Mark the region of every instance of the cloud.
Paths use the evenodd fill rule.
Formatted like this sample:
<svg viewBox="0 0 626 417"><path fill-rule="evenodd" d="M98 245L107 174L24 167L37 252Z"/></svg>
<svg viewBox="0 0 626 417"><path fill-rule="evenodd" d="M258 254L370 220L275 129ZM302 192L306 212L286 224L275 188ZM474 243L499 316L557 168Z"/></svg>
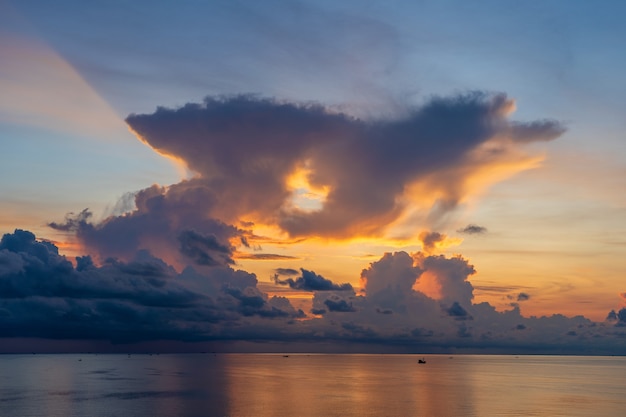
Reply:
<svg viewBox="0 0 626 417"><path fill-rule="evenodd" d="M556 137L560 136L565 130L563 126L554 122L553 120L542 120L538 121L534 121L529 123L519 123L515 122L510 124L510 137L515 141L521 142L540 141L547 141L552 140Z"/></svg>
<svg viewBox="0 0 626 417"><path fill-rule="evenodd" d="M163 339L180 340L210 340L224 333L220 326L228 322L242 322L245 317L298 317L303 314L275 296L270 299L256 289L256 278L250 274L223 266L211 268L211 273L200 275L190 268L179 274L172 267L145 251L138 252L134 260L128 262L110 259L97 267L89 256L77 257L76 268L64 257L58 254L58 249L51 243L37 240L29 231L17 230L11 234L5 234L0 242L0 332L5 337L39 337L57 339L95 339L122 342Z"/></svg>
<svg viewBox="0 0 626 417"><path fill-rule="evenodd" d="M367 121L332 111L320 105L291 103L251 96L208 98L201 104L190 103L177 109L158 108L154 114L128 116L127 122L140 138L159 152L184 160L197 175L189 186L202 187L204 212L227 223L248 222L277 225L292 236L310 236L343 237L383 234L387 227L407 214L411 201L418 197L414 192L415 187L429 191L418 195L434 210L430 215L439 215L453 209L459 201L472 193L468 180L494 164L500 166L519 156L519 148L529 142L557 137L565 130L558 122L546 121L525 123L508 121L513 102L502 94L492 95L476 92L447 98L434 98L397 119ZM294 204L294 196L303 189L291 189L289 179L296 175L305 179L305 188L325 191L320 207L314 210Z"/></svg>
<svg viewBox="0 0 626 417"><path fill-rule="evenodd" d="M618 352L626 348L626 343L620 332L626 321L626 309L611 313L606 323L594 323L582 317L569 318L561 316L523 318L517 308L500 313L487 303L474 304L471 284L467 281L475 269L463 258L401 252L386 254L361 272L366 286L364 295L356 295L353 289L338 290L337 285L311 271L301 270L302 275L293 281L314 291L312 315L305 320L305 313L293 307L287 298L268 295L259 289L254 275L223 264L207 267L187 266L180 274L175 268L143 249L128 261L110 258L98 265L90 256L77 257L75 265L59 253L54 243L39 240L29 231L17 230L0 239L0 334L5 338L77 339L129 343L162 340L189 342L213 341L306 342L310 349L315 349L315 342L333 343L337 345L353 344L377 351L413 351L418 344L421 351L444 352L454 349L530 352ZM418 290L422 279L430 279L442 286L435 298ZM204 252L221 248L211 239L191 235ZM280 270L282 276L293 276L293 270Z"/></svg>
<svg viewBox="0 0 626 417"><path fill-rule="evenodd" d="M233 263L232 256L235 242L242 244L242 238L246 236L244 231L210 216L210 208L215 198L213 192L202 182L190 179L168 187L153 186L135 193L135 209L122 215L112 216L97 224L89 222L91 215L86 209L74 217L68 216L64 223L49 223L52 228L64 231L73 231L85 250L98 255L101 260L111 257L127 260L132 259L139 250L146 250L174 265L181 266L193 264L209 266Z"/></svg>
<svg viewBox="0 0 626 417"><path fill-rule="evenodd" d="M526 301L530 299L530 295L526 293L522 292L517 295L517 302Z"/></svg>
<svg viewBox="0 0 626 417"><path fill-rule="evenodd" d="M424 271L428 273L428 277L436 283L438 287L438 293L436 298L446 303L460 302L467 305L471 303L473 299L473 287L468 278L476 272L473 266L467 260L460 256L456 256L449 258L442 255L436 256L426 256L422 254L415 255L416 260Z"/></svg>
<svg viewBox="0 0 626 417"><path fill-rule="evenodd" d="M173 110L161 108L151 115L131 115L126 122L153 149L185 161L196 176L166 187L155 185L133 194L134 207L129 210L126 196L122 209L97 224L88 209L49 226L74 235L90 255L76 258L74 264L59 254L55 244L39 240L30 232L17 230L0 241L0 333L5 337L102 340L129 342L161 340L194 341L324 342L391 347L401 350L444 351L452 349L549 352L618 352L626 348L626 340L619 333L626 320L626 309L611 313L606 323L593 323L583 317L522 317L518 306L502 312L487 303L475 303L471 278L477 271L464 256L434 255L434 249L448 240L442 233L426 232L420 236L425 251L386 253L360 272L363 289L357 295L351 284L338 284L307 269L276 268L275 283L313 294L311 316L293 306L287 298L269 295L258 288L256 275L234 268L236 259L250 255L255 259L285 259L273 253L240 253L239 246L261 251L256 243L292 242L313 237L343 238L385 234L392 228L412 222L422 230L424 221L442 218L475 192L476 183L491 184L494 167L511 174L527 166L532 158L522 150L527 143L555 138L563 132L563 126L553 121L518 122L508 120L514 103L502 94L472 93L445 98L433 98L391 120L363 120L314 104L299 104L248 96L213 98ZM308 191L320 197L317 206L299 206L295 197ZM265 226L278 229L277 237L265 238L255 235L252 228ZM462 233L485 233L480 226L468 225ZM517 294L518 302L529 298L527 293Z"/></svg>
<svg viewBox="0 0 626 417"><path fill-rule="evenodd" d="M290 268L277 268L274 270L277 275L284 276L292 276L299 275L300 272L298 270Z"/></svg>
<svg viewBox="0 0 626 417"><path fill-rule="evenodd" d="M409 293L412 287L423 270L419 267L414 265L414 260L407 252L398 252L393 254L387 253L379 260L370 264L369 268L365 269L361 272L361 276L364 282L364 286L368 296L375 296L378 294L389 292L400 293Z"/></svg>
<svg viewBox="0 0 626 417"><path fill-rule="evenodd" d="M446 235L436 232L423 232L418 236L422 243L423 249L425 252L430 253L435 249L436 244L445 240L446 239Z"/></svg>
<svg viewBox="0 0 626 417"><path fill-rule="evenodd" d="M63 223L52 222L48 223L48 226L56 230L70 232L74 232L78 230L81 226L89 221L93 214L87 209L83 209L80 213L76 214L71 212L66 215Z"/></svg>
<svg viewBox="0 0 626 417"><path fill-rule="evenodd" d="M233 248L219 243L216 237L213 235L204 236L190 230L184 230L177 236L180 243L180 253L186 256L198 265L214 266L218 265L233 264L234 262L231 257Z"/></svg>
<svg viewBox="0 0 626 417"><path fill-rule="evenodd" d="M458 233L474 235L477 234L483 234L487 233L487 228L473 224L470 224L465 227L458 230L457 231Z"/></svg>
<svg viewBox="0 0 626 417"><path fill-rule="evenodd" d="M607 315L607 319L606 320L613 323L616 327L626 327L626 308L623 308L616 312L613 310Z"/></svg>
<svg viewBox="0 0 626 417"><path fill-rule="evenodd" d="M418 238L422 245L423 251L430 254L435 252L438 248L439 249L445 248L449 246L458 245L461 241L461 239L454 238L450 238L444 234L438 232L434 232L424 231L419 234Z"/></svg>
<svg viewBox="0 0 626 417"><path fill-rule="evenodd" d="M256 254L252 253L240 253L236 255L236 259L243 259L266 260L279 260L298 259L297 257L288 255L284 255L268 253L260 253Z"/></svg>
<svg viewBox="0 0 626 417"><path fill-rule="evenodd" d="M352 304L343 299L335 298L337 299L329 298L324 301L324 303L330 312L341 312L343 313L356 311Z"/></svg>
<svg viewBox="0 0 626 417"><path fill-rule="evenodd" d="M279 285L288 285L290 288L305 291L353 291L352 285L348 283L340 284L336 284L320 275L319 275L312 271L301 268L301 276L295 279L289 278L281 280L277 273L274 277L274 282Z"/></svg>
<svg viewBox="0 0 626 417"><path fill-rule="evenodd" d="M457 320L470 320L473 318L468 313L459 303L455 301L449 308L444 309L446 313L450 316L455 318Z"/></svg>

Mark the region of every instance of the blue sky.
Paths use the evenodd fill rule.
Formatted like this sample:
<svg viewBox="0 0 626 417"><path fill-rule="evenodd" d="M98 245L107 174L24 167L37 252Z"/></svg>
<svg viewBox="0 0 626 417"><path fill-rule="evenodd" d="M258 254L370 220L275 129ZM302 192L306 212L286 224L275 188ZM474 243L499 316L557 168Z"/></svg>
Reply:
<svg viewBox="0 0 626 417"><path fill-rule="evenodd" d="M359 287L360 272L387 252L424 250L419 235L425 231L444 233L440 252L446 256L461 254L475 265L473 303L488 302L500 311L508 310L514 293L531 294L520 306L522 315L580 314L602 322L609 311L626 307L623 281L626 222L625 171L626 55L620 46L626 35L621 19L626 8L621 2L554 1L550 2L464 1L383 2L231 1L169 3L116 1L101 5L75 1L5 1L0 2L0 222L3 234L21 228L55 241L71 257L86 249L86 243L65 231L46 227L48 222L61 222L66 213L90 208L94 224L133 208L128 195L156 184L167 186L194 175L137 139L124 120L131 114L151 114L159 107L176 108L211 97L251 94L284 102L314 104L367 121L401 120L436 96L451 97L473 91L505 94L516 103L510 118L520 122L556 121L567 130L555 140L531 142L523 149L511 149L507 159L464 178L464 190L453 209L440 216L428 215L439 200L420 187L421 196L402 196L413 204L380 235L328 242L311 235L304 244L265 243L263 250L293 257L285 265L241 257L236 266L254 273L272 292L270 276L279 268L304 269ZM283 231L257 220L254 232L286 239ZM488 233L470 235L457 232L469 224L481 225ZM299 192L320 195L322 189L307 183ZM193 153L172 151L168 152L189 162ZM155 137L143 138L155 147ZM332 266L323 260L335 256Z"/></svg>

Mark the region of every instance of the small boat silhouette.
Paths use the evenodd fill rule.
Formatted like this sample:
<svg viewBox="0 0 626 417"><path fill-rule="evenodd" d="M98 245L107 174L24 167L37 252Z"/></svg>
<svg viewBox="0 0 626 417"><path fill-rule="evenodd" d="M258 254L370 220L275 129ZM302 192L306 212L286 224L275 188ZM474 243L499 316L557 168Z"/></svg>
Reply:
<svg viewBox="0 0 626 417"><path fill-rule="evenodd" d="M426 364L426 363L425 359L419 359L418 362L420 364Z"/></svg>

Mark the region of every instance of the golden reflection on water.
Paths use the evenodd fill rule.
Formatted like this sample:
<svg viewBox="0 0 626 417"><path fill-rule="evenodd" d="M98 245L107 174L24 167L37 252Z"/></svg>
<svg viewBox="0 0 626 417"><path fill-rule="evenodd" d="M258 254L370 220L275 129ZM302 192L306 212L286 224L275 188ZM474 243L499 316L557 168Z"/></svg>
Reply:
<svg viewBox="0 0 626 417"><path fill-rule="evenodd" d="M618 382L626 368L626 359L603 358L512 356L458 356L436 355L428 356L426 364L420 365L414 355L299 355L227 355L229 415L282 416L471 416L613 416L622 416L621 411L626 404L626 387ZM611 381L616 383L613 389L607 389L604 384Z"/></svg>
<svg viewBox="0 0 626 417"><path fill-rule="evenodd" d="M418 364L418 355L241 354L192 354L179 355L0 355L0 417L22 417L48 415L71 417L85 416L216 417L317 417L420 416L424 417L473 416L576 416L603 417L622 416L626 405L626 357L503 356L426 355L426 364Z"/></svg>
<svg viewBox="0 0 626 417"><path fill-rule="evenodd" d="M234 355L227 356L229 373L229 402L232 406L231 415L245 415L244 410L254 410L255 415L298 416L307 417L335 415L373 416L384 415L404 415L408 411L420 415L448 415L451 403L446 397L449 393L441 389L441 376L418 364L414 356L376 355L290 355L286 357L279 355L262 355L248 356Z"/></svg>

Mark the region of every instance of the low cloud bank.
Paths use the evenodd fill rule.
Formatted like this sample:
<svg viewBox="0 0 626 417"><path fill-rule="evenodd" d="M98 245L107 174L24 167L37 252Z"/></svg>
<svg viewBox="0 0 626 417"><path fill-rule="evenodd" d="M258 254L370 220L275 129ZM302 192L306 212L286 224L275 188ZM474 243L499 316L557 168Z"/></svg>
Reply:
<svg viewBox="0 0 626 417"><path fill-rule="evenodd" d="M473 304L473 288L468 278L475 270L463 257L447 257L404 252L388 253L362 271L366 293L358 295L350 288L303 269L300 276L287 282L292 287L314 292L313 309L305 312L294 308L287 298L268 295L259 289L255 275L224 265L216 265L201 272L189 265L180 274L171 266L146 251L140 251L132 261L122 261L110 258L97 267L89 256L79 257L72 263L51 243L39 240L29 231L18 230L3 236L0 245L0 330L3 338L31 338L105 341L115 343L128 343L169 340L186 342L247 341L286 343L307 342L314 352L315 342L364 346L373 351L397 350L408 351L505 351L526 352L619 353L625 346L624 320L626 309L611 313L605 323L595 323L583 317L568 318L558 315L539 318L523 318L517 308L500 313L487 303ZM426 276L442 287L437 300L413 288Z"/></svg>

